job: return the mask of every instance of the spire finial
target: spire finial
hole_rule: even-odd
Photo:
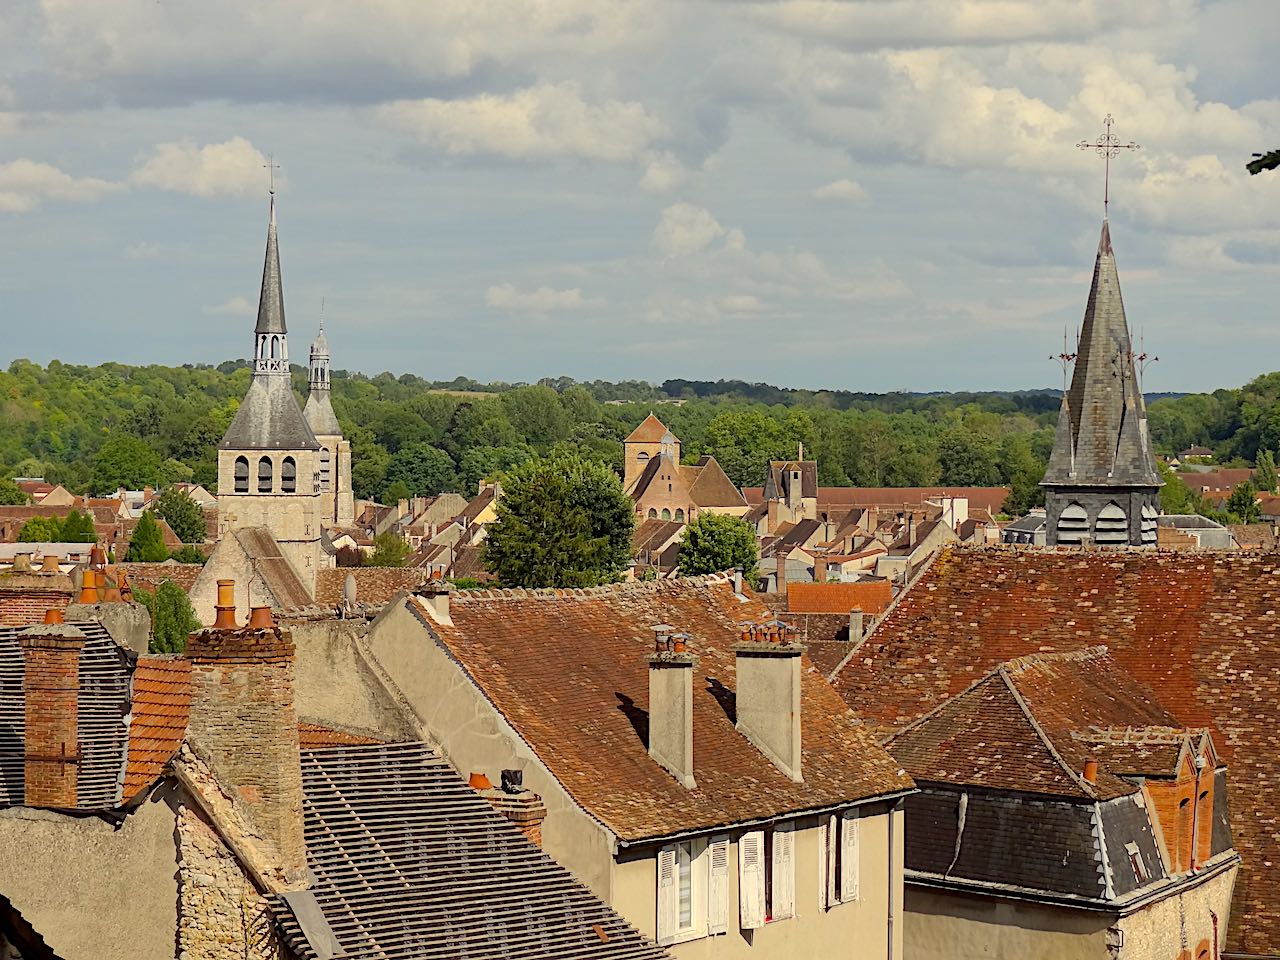
[[[1083,141],[1077,144],[1078,148],[1084,150],[1093,149],[1104,161],[1104,219],[1107,219],[1109,211],[1109,170],[1110,160],[1119,154],[1120,150],[1135,150],[1140,149],[1139,145],[1132,141],[1128,143],[1120,143],[1118,138],[1112,132],[1113,117],[1108,113],[1104,119],[1104,131],[1095,142]]]
[[[263,165],[269,172],[269,195],[273,198],[275,193],[274,184],[274,173],[275,169],[279,169],[279,165],[274,163],[274,156],[270,153],[267,158],[269,163]]]
[[[325,299],[323,295],[322,295],[320,303],[319,320],[319,331],[322,335],[324,332],[324,315]]]

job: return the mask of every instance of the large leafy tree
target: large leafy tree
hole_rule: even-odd
[[[0,505],[25,505],[28,501],[27,495],[20,490],[11,478],[0,478]]]
[[[199,629],[201,625],[185,592],[173,582],[166,580],[159,584],[154,593],[141,589],[135,590],[135,596],[150,612],[152,623],[152,636],[149,653],[184,653],[189,634]]]
[[[76,510],[72,510],[67,516],[62,519],[60,526],[61,541],[69,543],[91,543],[96,542],[97,536],[92,520],[87,513]]]
[[[158,496],[155,510],[158,517],[165,520],[181,541],[186,544],[204,543],[207,531],[203,510],[188,493],[176,487],[169,487]]]
[[[635,506],[623,492],[619,477],[605,464],[562,449],[544,459],[530,461],[510,471],[504,484],[505,495],[497,505],[497,520],[490,526],[485,551],[485,564],[505,586],[535,587],[584,587],[620,580],[630,561]]]
[[[759,556],[757,538],[751,525],[740,518],[728,515],[702,513],[684,530],[679,551],[679,572],[686,576],[721,572],[741,567],[748,582],[755,582]]]
[[[400,482],[415,496],[433,496],[457,486],[457,477],[454,463],[447,453],[425,442],[414,442],[402,446],[390,459],[385,476],[388,486]]]
[[[32,518],[25,523],[19,532],[18,537],[18,542],[40,543],[49,542],[53,543],[62,542],[61,527],[61,520],[56,517],[37,516]]]
[[[126,562],[164,562],[170,555],[164,543],[162,532],[151,511],[148,510],[142,514],[134,530],[125,558]]]
[[[1257,489],[1251,481],[1246,480],[1236,486],[1226,503],[1226,510],[1230,518],[1234,518],[1238,522],[1247,524],[1257,521],[1260,515],[1260,509],[1257,499]]]
[[[162,459],[150,445],[139,438],[127,435],[117,435],[112,437],[99,449],[92,462],[92,484],[95,491],[104,495],[114,492],[117,488],[136,489],[158,485],[162,478]]]
[[[373,553],[368,557],[367,565],[374,567],[403,567],[409,554],[409,546],[404,539],[392,532],[388,531],[376,536],[374,542],[375,548]]]

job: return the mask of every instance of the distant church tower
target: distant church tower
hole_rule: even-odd
[[[1080,335],[1070,388],[1063,397],[1053,449],[1042,485],[1046,488],[1048,545],[1076,545],[1087,541],[1100,546],[1155,546],[1160,488],[1162,484],[1150,446],[1146,413],[1126,320],[1108,222],[1104,219],[1097,253],[1091,289]]]
[[[291,386],[274,202],[272,195],[266,252],[255,336],[253,380],[218,449],[219,537],[224,538],[246,528],[265,528],[272,535],[308,591],[314,595],[315,571],[321,564],[320,540],[322,499],[319,480],[321,448],[298,403]]]
[[[331,404],[330,352],[322,317],[318,334],[310,347],[309,380],[309,395],[304,410],[304,415],[319,444],[319,485],[322,509],[322,524],[326,527],[350,527],[354,522],[354,502],[351,478],[351,444],[342,437],[341,429]]]

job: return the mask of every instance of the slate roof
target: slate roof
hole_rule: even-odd
[[[892,599],[892,587],[888,580],[856,582],[792,583],[787,584],[787,612],[802,614],[846,614],[855,609],[860,609],[865,613],[878,616],[884,612]]]
[[[798,495],[805,498],[814,498],[818,497],[817,468],[817,461],[785,460],[770,461],[763,495],[768,499],[779,499],[783,497],[788,478],[783,475],[798,471],[801,475],[801,483]]]
[[[1007,660],[1033,653],[1074,650],[1105,643],[1118,667],[1155,692],[1158,701],[1188,726],[1210,728],[1218,754],[1230,766],[1232,786],[1231,823],[1236,849],[1243,858],[1228,944],[1232,952],[1263,954],[1280,952],[1280,623],[1280,555],[1260,552],[1165,554],[1130,552],[1107,554],[951,547],[943,550],[927,570],[895,602],[873,633],[850,655],[834,679],[835,686],[870,722],[891,730],[916,719]]]
[[[911,788],[911,781],[839,699],[806,657],[802,665],[802,784],[791,782],[734,727],[735,654],[742,622],[768,619],[770,610],[751,595],[740,600],[727,577],[701,577],[568,591],[479,590],[452,594],[449,625],[436,624],[416,597],[412,608],[576,801],[626,843],[663,836],[677,830],[698,830],[850,803]],[[694,790],[686,790],[647,754],[648,657],[653,647],[652,624],[668,623],[690,634],[689,650],[700,658],[694,674]]]
[[[77,785],[77,808],[100,809],[114,806],[119,800],[128,731],[129,658],[97,620],[65,624],[81,633],[86,641],[80,652],[77,741],[81,756]],[[29,627],[0,626],[0,807],[23,804],[25,791],[24,752],[26,698],[23,690],[24,658],[17,637]]]
[[[639,442],[644,443],[660,443],[668,431],[667,427],[651,412],[632,432],[623,443]]]
[[[332,406],[330,390],[313,386],[310,390],[303,412],[304,418],[315,436],[341,436],[342,430]]]
[[[311,890],[346,956],[407,960],[424,956],[490,960],[536,957],[552,960],[657,960],[668,957],[528,840],[422,743],[405,743],[303,750],[302,763],[308,863],[317,880]],[[290,948],[300,960],[317,958],[284,895],[269,901]]]
[[[131,679],[131,715],[126,769],[121,800],[126,803],[145,790],[159,778],[165,766],[177,751],[185,737],[190,714],[191,693],[190,684],[190,661],[182,657],[150,655],[139,657]]]
[[[299,406],[288,375],[262,373],[254,375],[247,393],[218,447],[224,450],[317,450],[321,447]]]
[[[1055,440],[1043,482],[1045,486],[1154,487],[1162,485],[1150,446],[1144,399],[1138,383],[1108,222],[1103,220],[1092,283],[1076,350],[1077,357],[1069,390],[1063,397]]]
[[[255,329],[255,334],[287,334],[285,319],[279,258],[274,195],[271,195],[269,207],[269,223],[258,314]]]

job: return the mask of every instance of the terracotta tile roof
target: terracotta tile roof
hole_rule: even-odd
[[[1058,796],[1086,800],[1107,800],[1137,792],[1138,787],[1105,764],[1095,745],[1111,745],[1105,730],[1143,731],[1175,746],[1186,737],[1175,718],[1153,702],[1153,693],[1133,681],[1116,666],[1103,647],[1069,653],[1033,655],[1003,664],[965,691],[952,698],[887,741],[886,746],[918,781]],[[1107,750],[1108,757],[1129,767],[1140,760],[1134,750]],[[1100,760],[1096,783],[1090,784],[1081,776],[1086,758]],[[1170,774],[1171,766],[1154,771],[1148,766],[1123,772]]]
[[[279,545],[266,527],[251,527],[236,530],[234,536],[253,563],[254,569],[274,599],[278,608],[286,611],[300,609],[310,606],[313,600],[292,566],[282,553]]]
[[[305,750],[342,746],[375,745],[383,742],[376,738],[337,730],[318,724],[307,722],[298,722],[299,748]]]
[[[1252,478],[1254,471],[1250,468],[1223,468],[1211,471],[1178,473],[1178,475],[1193,491],[1218,492],[1229,495],[1241,483]]]
[[[203,567],[199,564],[155,563],[122,563],[117,566],[124,571],[130,584],[152,590],[165,581],[172,581],[184,591],[189,593]]]
[[[651,412],[631,433],[624,442],[659,443],[668,431],[667,427]]]
[[[678,538],[685,525],[682,521],[666,521],[654,518],[641,521],[633,532],[633,554],[650,553],[662,550]]]
[[[430,572],[425,569],[413,567],[392,568],[388,567],[337,567],[319,569],[316,573],[315,601],[320,606],[335,607],[342,602],[345,583],[348,575],[353,576],[356,582],[356,600],[360,603],[379,605],[387,603],[400,592],[411,590],[425,583]]]
[[[877,616],[882,615],[892,599],[892,589],[888,580],[857,582],[789,583],[787,591],[787,612],[792,613],[817,614],[847,614],[855,609],[861,609],[865,613]]]
[[[484,543],[462,545],[456,548],[450,574],[453,578],[477,580],[485,583],[495,579],[484,564]]]
[[[1233,524],[1228,527],[1237,544],[1241,549],[1274,550],[1280,545],[1280,540],[1272,524],[1266,523],[1255,523],[1251,524]],[[1274,498],[1278,507],[1280,507],[1280,498]]]
[[[700,508],[715,507],[746,507],[747,505],[740,492],[713,457],[703,456],[695,466],[680,466],[680,472],[689,486],[691,500]]]
[[[1231,816],[1236,848],[1243,856],[1229,940],[1229,951],[1266,955],[1280,952],[1280,765],[1277,743],[1280,714],[1280,555],[1260,552],[1164,554],[1137,551],[1105,554],[951,547],[944,550],[911,587],[899,596],[875,631],[852,653],[835,678],[836,688],[872,722],[893,729],[913,721],[1002,662],[1032,653],[1073,650],[1105,643],[1119,668],[1149,688],[1184,725],[1211,728],[1218,753],[1230,766],[1232,786]]]
[[[754,597],[739,599],[725,577],[702,577],[568,591],[472,591],[452,594],[449,625],[438,625],[415,599],[409,603],[578,803],[626,842],[847,803],[910,788],[911,782],[805,658],[802,665],[802,785],[789,780],[735,728],[732,718],[736,644],[742,621],[766,619],[770,611]],[[652,624],[669,623],[690,634],[689,649],[700,658],[694,677],[694,737],[696,790],[686,790],[647,754],[648,655],[653,650]]]
[[[190,661],[181,657],[159,656],[143,656],[138,659],[132,678],[132,701],[128,753],[122,798],[126,803],[150,786],[161,774],[164,767],[177,751],[185,737],[189,718],[191,698],[190,677]]]
[[[827,487],[817,488],[817,497],[820,510],[849,506],[893,508],[922,505],[928,500],[935,500],[943,496],[962,497],[968,500],[970,509],[977,508],[998,514],[1010,491],[1008,487]],[[746,487],[741,491],[749,504],[761,503],[763,496],[763,487]]]

